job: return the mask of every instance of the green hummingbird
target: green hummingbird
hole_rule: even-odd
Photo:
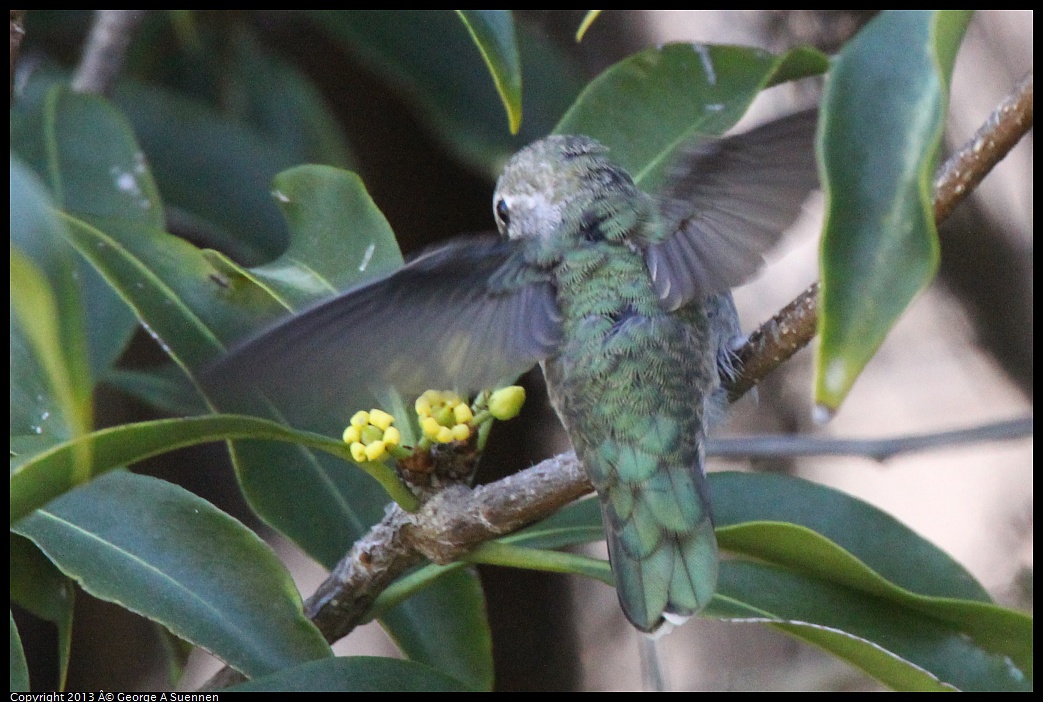
[[[339,295],[281,323],[234,350],[212,373],[226,383],[249,381],[270,392],[312,393],[315,403],[352,409],[353,386],[389,384],[408,396],[433,387],[472,391],[505,384],[536,364],[542,364],[552,402],[600,499],[612,570],[624,615],[639,630],[652,633],[667,620],[675,624],[705,608],[716,588],[718,560],[711,505],[704,474],[704,441],[707,425],[726,403],[720,381],[735,371],[732,351],[741,336],[730,288],[747,281],[763,263],[761,255],[795,219],[807,194],[817,183],[813,152],[815,113],[804,111],[735,136],[697,140],[683,149],[658,192],[645,193],[596,140],[582,136],[549,136],[512,156],[496,185],[492,208],[500,236],[463,237],[426,252],[392,274]]]

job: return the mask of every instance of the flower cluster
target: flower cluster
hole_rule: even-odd
[[[491,393],[487,391],[480,394],[472,407],[454,392],[428,390],[415,401],[415,408],[423,435],[418,448],[424,448],[433,443],[447,444],[456,441],[468,441],[477,430],[478,450],[483,449],[493,419],[507,420],[517,415],[525,399],[524,389],[518,386],[511,386]],[[343,434],[343,439],[349,446],[352,457],[357,463],[379,461],[389,454],[395,458],[405,458],[413,449],[400,445],[401,439],[399,430],[393,426],[394,417],[379,409],[356,412]]]
[[[383,457],[390,447],[400,445],[400,434],[398,429],[392,426],[394,419],[390,414],[378,409],[374,409],[368,412],[359,410],[350,420],[350,425],[344,430],[343,439],[349,445],[352,456],[358,462],[378,460]]]
[[[428,390],[416,400],[415,409],[419,418],[422,431],[427,438],[438,443],[449,443],[453,441],[465,441],[471,436],[470,422],[475,418],[471,409],[456,393],[442,391]]]

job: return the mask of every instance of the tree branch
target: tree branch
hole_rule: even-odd
[[[472,489],[458,484],[434,496],[415,514],[405,513],[396,506],[390,506],[383,520],[362,537],[305,604],[305,611],[331,644],[363,622],[379,592],[426,557],[437,563],[449,563],[477,545],[544,518],[593,489],[573,452],[554,457],[500,481]],[[756,331],[740,351],[742,372],[729,389],[730,397],[739,397],[813,338],[817,319],[817,282]],[[1027,98],[1015,102],[1019,107],[1000,106],[971,143],[947,161],[940,172],[970,185],[960,188],[936,188],[934,211],[947,214],[1031,126],[1031,76],[1027,77]],[[907,437],[869,442],[854,442],[843,451],[882,459],[897,453],[963,441],[996,439],[998,429],[988,427],[925,437]],[[227,667],[207,682],[206,689],[220,688],[243,678]],[[960,159],[960,155],[977,143],[994,154],[990,158]],[[1000,140],[996,132],[1019,135]],[[1017,432],[1025,432],[1025,426],[1018,425]]]
[[[965,145],[948,159],[939,171],[934,183],[935,219],[940,222],[946,219],[958,203],[981,182],[984,177],[1016,144],[1031,129],[1033,122],[1033,74],[1029,73],[1022,78]]]
[[[83,56],[74,74],[71,87],[76,91],[111,96],[116,81],[122,68],[128,46],[134,33],[144,18],[146,10],[98,10],[84,49]]]

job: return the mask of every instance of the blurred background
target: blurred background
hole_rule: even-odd
[[[358,171],[407,255],[444,238],[493,229],[490,201],[495,175],[511,152],[550,130],[584,84],[613,63],[644,47],[671,41],[745,44],[776,51],[806,43],[832,53],[874,15],[866,11],[636,11],[603,13],[579,45],[573,39],[584,13],[572,11],[519,12],[526,101],[523,132],[512,138],[484,66],[468,55],[458,68],[432,64],[473,49],[452,13],[396,13],[393,23],[437,39],[433,56],[385,31],[391,13],[276,13],[254,12],[149,13],[131,47],[127,76],[116,93],[156,172],[172,232],[251,264],[275,257],[286,241],[283,221],[267,190],[272,175],[299,162],[324,162]],[[1032,140],[1031,133],[942,227],[942,266],[937,280],[916,300],[869,366],[838,415],[825,427],[811,422],[811,349],[806,349],[760,384],[758,403],[742,399],[717,435],[782,434],[870,438],[942,431],[1032,414]],[[709,462],[709,469],[773,471],[798,475],[839,488],[879,506],[945,550],[972,572],[1001,604],[1032,609],[1032,439],[1024,439],[902,456],[881,464],[857,458]],[[637,635],[623,619],[611,588],[578,578],[483,567],[500,689],[641,689]],[[875,684],[849,666],[761,625],[695,620],[660,642],[670,688],[681,690],[875,690]],[[1018,79],[1032,68],[1032,12],[988,11],[975,15],[956,64],[946,144],[953,149],[966,141]],[[151,689],[167,687],[158,638],[148,622],[80,593],[69,689]],[[186,451],[150,462],[143,470],[184,485],[257,529],[280,550],[306,598],[325,575],[323,570],[256,522],[244,506],[220,446]],[[752,329],[817,279],[818,198],[814,197],[761,278],[735,293],[746,331]],[[488,482],[569,448],[567,440],[547,402],[538,369],[523,380],[531,397],[521,418],[498,427],[477,479]],[[91,13],[29,11],[12,102],[32,92],[35,81],[76,65]],[[816,102],[822,84],[811,79],[767,91],[738,129]],[[155,417],[153,409],[108,389],[97,398],[101,424]],[[379,627],[370,624],[335,646],[339,654],[398,655]],[[53,630],[18,611],[29,662],[53,660]],[[160,363],[163,358],[145,334],[138,334],[123,357],[128,368]],[[222,152],[239,156],[218,182],[201,182],[193,158],[206,158],[209,173]],[[214,671],[218,664],[196,653],[184,687],[191,690]],[[256,248],[238,248],[237,228],[264,229],[268,243]],[[251,100],[250,81],[260,81],[285,99],[260,106]],[[311,142],[297,141],[299,120],[308,120]],[[457,78],[448,88],[437,82],[434,67]],[[33,683],[57,674],[44,663]]]

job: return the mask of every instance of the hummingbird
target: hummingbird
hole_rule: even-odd
[[[806,195],[818,185],[812,146],[817,114],[803,111],[738,135],[694,140],[682,149],[657,192],[644,192],[598,141],[581,135],[552,135],[523,148],[507,162],[493,194],[493,213],[499,235],[458,238],[422,254],[392,274],[344,292],[261,333],[232,351],[211,374],[224,384],[248,381],[270,392],[309,392],[326,407],[351,407],[352,384],[391,385],[407,397],[435,387],[471,391],[501,386],[541,363],[550,399],[600,500],[609,557],[623,614],[640,631],[652,633],[666,622],[680,623],[705,607],[714,594],[719,566],[711,503],[703,468],[706,429],[727,403],[721,382],[736,373],[734,350],[742,336],[730,289],[748,281],[763,264],[762,255],[797,218]]]

